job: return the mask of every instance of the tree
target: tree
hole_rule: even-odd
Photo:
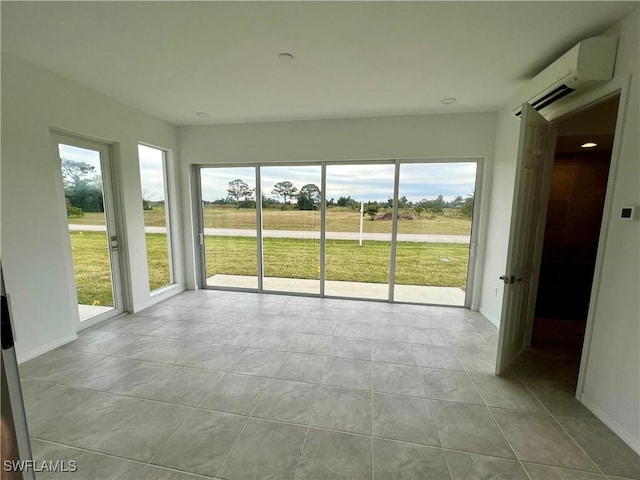
[[[398,204],[399,208],[405,208],[407,207],[409,202],[406,196],[403,196],[399,199]]]
[[[363,215],[367,215],[369,216],[371,221],[373,221],[376,214],[378,213],[379,209],[377,203],[368,202],[366,206],[365,204]]]
[[[273,189],[271,193],[275,195],[279,196],[283,198],[283,203],[286,204],[288,203],[288,199],[292,198],[298,190],[291,182],[287,181],[283,181],[275,184]]]
[[[253,189],[250,188],[249,185],[240,179],[236,179],[229,182],[228,183],[227,193],[229,198],[235,201],[235,203],[240,203],[241,199],[245,199],[245,202],[252,199],[253,195]]]
[[[470,217],[472,216],[473,212],[474,198],[474,194],[472,194],[467,196],[465,200],[463,202],[460,208],[460,213],[465,216]]]
[[[314,184],[305,184],[300,190],[298,194],[298,208],[301,210],[314,210],[320,205],[321,199],[321,193],[319,188]]]
[[[340,207],[349,207],[356,203],[356,201],[349,196],[346,197],[342,196],[337,200],[336,205]]]
[[[96,171],[96,168],[89,163],[67,159],[62,159],[62,173],[65,196],[69,201],[72,207],[80,208],[83,212],[103,212],[102,182],[101,177]]]
[[[420,205],[416,205],[413,209],[417,216],[420,217],[421,215],[424,211],[424,207]]]
[[[82,183],[91,182],[95,180],[95,167],[86,162],[76,161],[68,159],[62,159],[62,166],[63,184],[65,189],[67,188],[76,186]]]

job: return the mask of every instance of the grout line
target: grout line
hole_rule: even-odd
[[[195,414],[196,410],[197,409],[193,408],[189,415],[187,415],[183,421],[176,428],[167,439],[158,449],[146,463],[145,467],[151,464],[151,463],[175,435],[180,428]]]
[[[249,422],[253,417],[255,411],[260,403],[266,392],[267,384],[265,383],[264,389],[260,398],[256,403],[249,415],[248,415],[244,425],[243,426],[234,443],[231,448],[225,456],[225,457],[216,471],[215,478],[221,472],[227,460],[236,446],[239,440],[246,428]]]
[[[321,384],[317,386],[316,391],[314,402],[309,419],[305,428],[305,433],[296,464],[296,466],[293,472],[293,479],[296,476],[303,453],[311,423],[313,420],[313,415],[314,415],[320,390],[323,386]],[[325,371],[329,366],[328,361],[325,367]],[[324,371],[322,376],[324,378]]]
[[[374,442],[374,400],[373,371],[373,361],[369,361],[370,371],[370,395],[371,423],[371,472],[372,480],[375,480],[375,465]]]

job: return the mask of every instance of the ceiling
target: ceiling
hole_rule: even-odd
[[[495,111],[508,102],[513,91],[580,40],[598,34],[638,6],[638,2],[587,1],[545,2],[200,2],[54,2],[2,1],[2,51],[50,70],[143,111],[177,125],[184,125],[486,111]],[[277,59],[280,52],[292,53],[296,59],[289,64]],[[451,106],[439,102],[446,96],[458,98]],[[208,112],[209,118],[199,118],[195,112]]]

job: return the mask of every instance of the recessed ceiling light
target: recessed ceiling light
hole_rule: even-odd
[[[592,142],[588,142],[581,145],[582,148],[592,148],[597,146],[597,144]]]
[[[207,118],[211,116],[208,113],[204,112],[196,112],[195,115],[202,118]]]
[[[294,61],[294,55],[290,53],[286,52],[283,52],[278,55],[278,59],[282,62],[285,63],[290,63]]]
[[[450,97],[446,97],[448,98],[444,98],[439,102],[446,105],[455,103],[457,100],[456,98]]]

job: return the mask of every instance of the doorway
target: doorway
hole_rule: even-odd
[[[531,347],[558,359],[557,363],[562,364],[562,376],[575,386],[577,379],[590,301],[610,166],[619,100],[619,94],[596,105],[568,117],[558,122],[557,138],[551,175],[539,276],[531,335]]]
[[[69,234],[80,321],[94,323],[110,318],[123,312],[122,287],[120,268],[119,245],[113,189],[110,150],[109,145],[69,136],[54,134],[54,140],[61,173]]]

